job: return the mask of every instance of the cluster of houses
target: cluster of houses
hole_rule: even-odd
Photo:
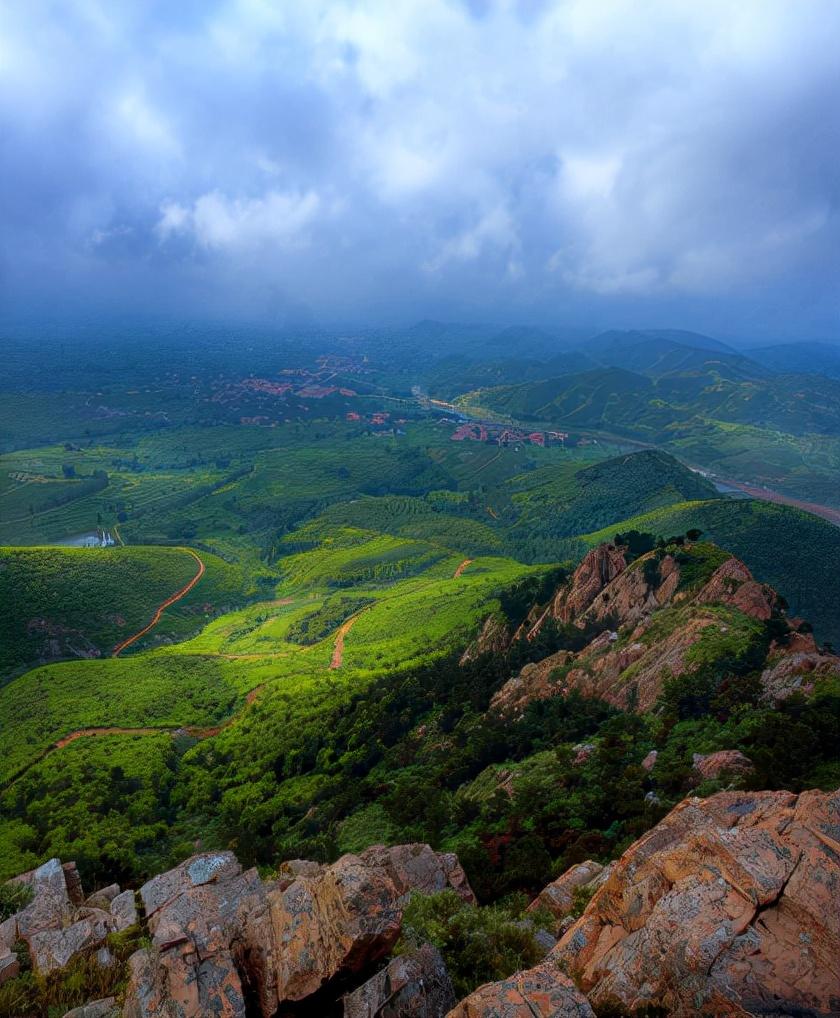
[[[544,447],[555,444],[564,444],[569,437],[569,433],[558,431],[537,431],[529,433],[523,430],[502,426],[487,425],[483,423],[466,422],[458,425],[450,436],[453,441],[468,441],[488,442],[504,446],[523,444],[529,444]]]

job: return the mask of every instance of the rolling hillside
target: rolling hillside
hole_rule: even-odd
[[[583,539],[589,547],[631,528],[665,537],[695,528],[702,530],[706,536],[744,561],[758,579],[771,585],[789,602],[791,614],[803,616],[813,624],[818,639],[830,641],[840,647],[840,575],[836,566],[840,559],[840,528],[811,514],[790,507],[757,500],[716,499],[679,503],[642,514],[586,535]]]
[[[6,606],[0,616],[0,680],[27,666],[67,658],[94,658],[110,656],[115,646],[148,624],[159,605],[185,586],[196,575],[196,561],[186,549],[141,547],[97,549],[33,547],[29,548],[0,548],[0,603]],[[201,626],[207,615],[240,602],[243,596],[241,572],[212,555],[203,554],[206,571],[194,589],[165,612],[146,643],[182,636]]]

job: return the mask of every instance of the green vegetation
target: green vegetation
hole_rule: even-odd
[[[532,967],[544,957],[545,952],[535,940],[533,927],[522,919],[523,901],[518,909],[513,905],[500,905],[480,907],[466,903],[452,890],[432,895],[413,895],[405,911],[401,939],[396,948],[398,954],[430,942],[440,950],[458,999],[465,997],[480,985],[507,977],[511,973]]]
[[[477,346],[433,363],[372,339],[378,357],[322,356],[254,338],[246,372],[223,340],[161,356],[161,365],[125,350],[125,366],[107,365],[91,384],[88,372],[60,353],[64,392],[32,392],[22,371],[0,412],[0,880],[56,856],[76,860],[86,883],[134,883],[203,847],[231,847],[244,863],[269,866],[291,856],[328,860],[371,844],[425,841],[458,854],[485,908],[468,906],[451,893],[413,899],[399,950],[426,939],[440,946],[459,994],[540,958],[531,925],[521,924],[523,895],[532,895],[572,863],[617,856],[688,792],[704,795],[735,782],[767,788],[831,787],[840,782],[835,733],[840,722],[837,681],[821,676],[810,695],[796,694],[774,708],[763,701],[760,677],[772,642],[786,630],[779,612],[765,623],[728,604],[687,605],[684,596],[699,588],[731,552],[786,598],[791,613],[813,621],[818,639],[840,641],[840,530],[818,517],[782,505],[720,496],[711,482],[662,449],[736,478],[770,484],[835,505],[839,458],[836,383],[813,385],[754,369],[720,350],[688,351],[666,335],[620,350],[622,367],[609,338],[589,354],[559,355],[549,368],[537,360],[502,362]],[[659,580],[665,554],[675,556],[682,600],[656,612],[646,633],[622,629],[600,653],[651,644],[694,622],[708,623],[685,654],[685,674],[666,681],[656,706],[642,717],[574,692],[530,703],[512,718],[488,709],[495,693],[527,664],[562,650],[580,651],[614,622],[583,627],[547,621],[532,641],[461,663],[463,651],[489,616],[510,633],[543,609],[576,562],[597,541],[617,540],[651,586]],[[106,973],[87,959],[51,981],[26,973],[0,988],[0,1014],[59,1015],[85,997],[119,991],[136,931],[111,947],[118,964]],[[755,762],[751,775],[697,783],[693,754],[738,748]],[[450,406],[409,393],[429,383],[433,396],[486,384],[458,401],[471,408],[489,407],[483,426],[488,440],[470,440]],[[111,657],[197,570],[196,554],[207,569],[190,593],[168,607],[148,634]],[[114,533],[120,547],[85,549],[62,545],[100,528]],[[530,420],[505,440],[486,421]],[[0,888],[0,916],[18,907],[17,891]],[[640,765],[653,748],[657,764],[649,772]],[[545,437],[552,424],[570,433]]]
[[[836,564],[840,559],[840,528],[801,510],[762,501],[745,499],[714,499],[676,503],[585,535],[581,543],[590,546],[612,538],[618,532],[634,529],[664,536],[698,528],[708,538],[744,561],[757,579],[774,587],[787,601],[792,615],[800,615],[812,622],[819,639],[832,641],[840,647],[840,616],[835,608],[840,601],[840,581]]]
[[[196,561],[182,549],[132,547],[99,549],[38,547],[34,548],[0,548],[0,602],[15,609],[0,614],[0,679],[25,666],[57,658],[109,656],[115,645],[147,625],[159,605],[183,586],[196,574]],[[213,555],[204,555],[206,572],[200,584],[186,599],[170,608],[146,640],[146,645],[180,637],[202,626],[210,614],[231,607],[244,597],[242,573]]]
[[[53,1018],[94,999],[120,995],[125,990],[129,975],[128,959],[139,948],[149,946],[138,925],[106,937],[105,944],[112,957],[111,965],[101,965],[94,954],[79,954],[64,968],[44,976],[36,975],[28,966],[28,952],[22,947],[17,953],[24,966],[20,975],[0,986],[0,1018]]]

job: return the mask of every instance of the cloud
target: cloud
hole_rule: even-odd
[[[302,243],[307,228],[321,208],[320,198],[314,192],[298,193],[286,193],[270,191],[261,197],[248,199],[231,198],[215,190],[198,197],[190,208],[174,202],[164,202],[155,230],[162,242],[176,235],[190,235],[200,247],[213,250],[243,250],[265,245],[290,246]]]
[[[365,317],[386,303],[393,315],[478,313],[490,317],[548,319],[561,313],[594,320],[636,315],[645,321],[691,309],[690,327],[756,320],[756,306],[774,293],[765,327],[830,332],[840,311],[837,287],[840,71],[835,52],[840,6],[832,0],[799,5],[783,0],[648,0],[642,10],[635,0],[318,0],[189,0],[176,4],[71,0],[60,5],[38,0],[0,7],[0,124],[4,153],[0,194],[0,266],[14,300],[25,301],[30,291],[118,292],[112,277],[117,251],[122,281],[137,267],[137,285],[125,285],[124,300],[147,304],[160,273],[175,306],[235,305],[247,282],[293,291],[323,318]]]

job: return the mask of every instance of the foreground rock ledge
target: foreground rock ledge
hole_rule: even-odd
[[[243,873],[231,852],[201,854],[147,883],[140,891],[152,937],[152,947],[133,955],[124,1018],[205,1018],[210,1015],[237,1018],[258,1014],[271,1018],[281,1006],[310,998],[337,977],[361,973],[390,952],[400,932],[403,906],[412,890],[429,893],[450,888],[471,902],[475,899],[455,855],[435,853],[427,844],[390,847],[375,846],[358,855],[346,855],[330,866],[299,862],[285,869],[278,881],[262,882],[255,869]]]
[[[508,1018],[585,1014],[555,995],[552,974],[566,972],[595,1008],[619,1005],[630,1011],[651,1003],[674,1015],[761,1015],[836,1016],[840,1011],[840,792],[809,791],[797,796],[786,792],[720,793],[706,800],[687,799],[621,857],[580,918],[569,929],[544,964],[513,979],[483,987],[452,1012],[454,1018],[496,1015]]]

